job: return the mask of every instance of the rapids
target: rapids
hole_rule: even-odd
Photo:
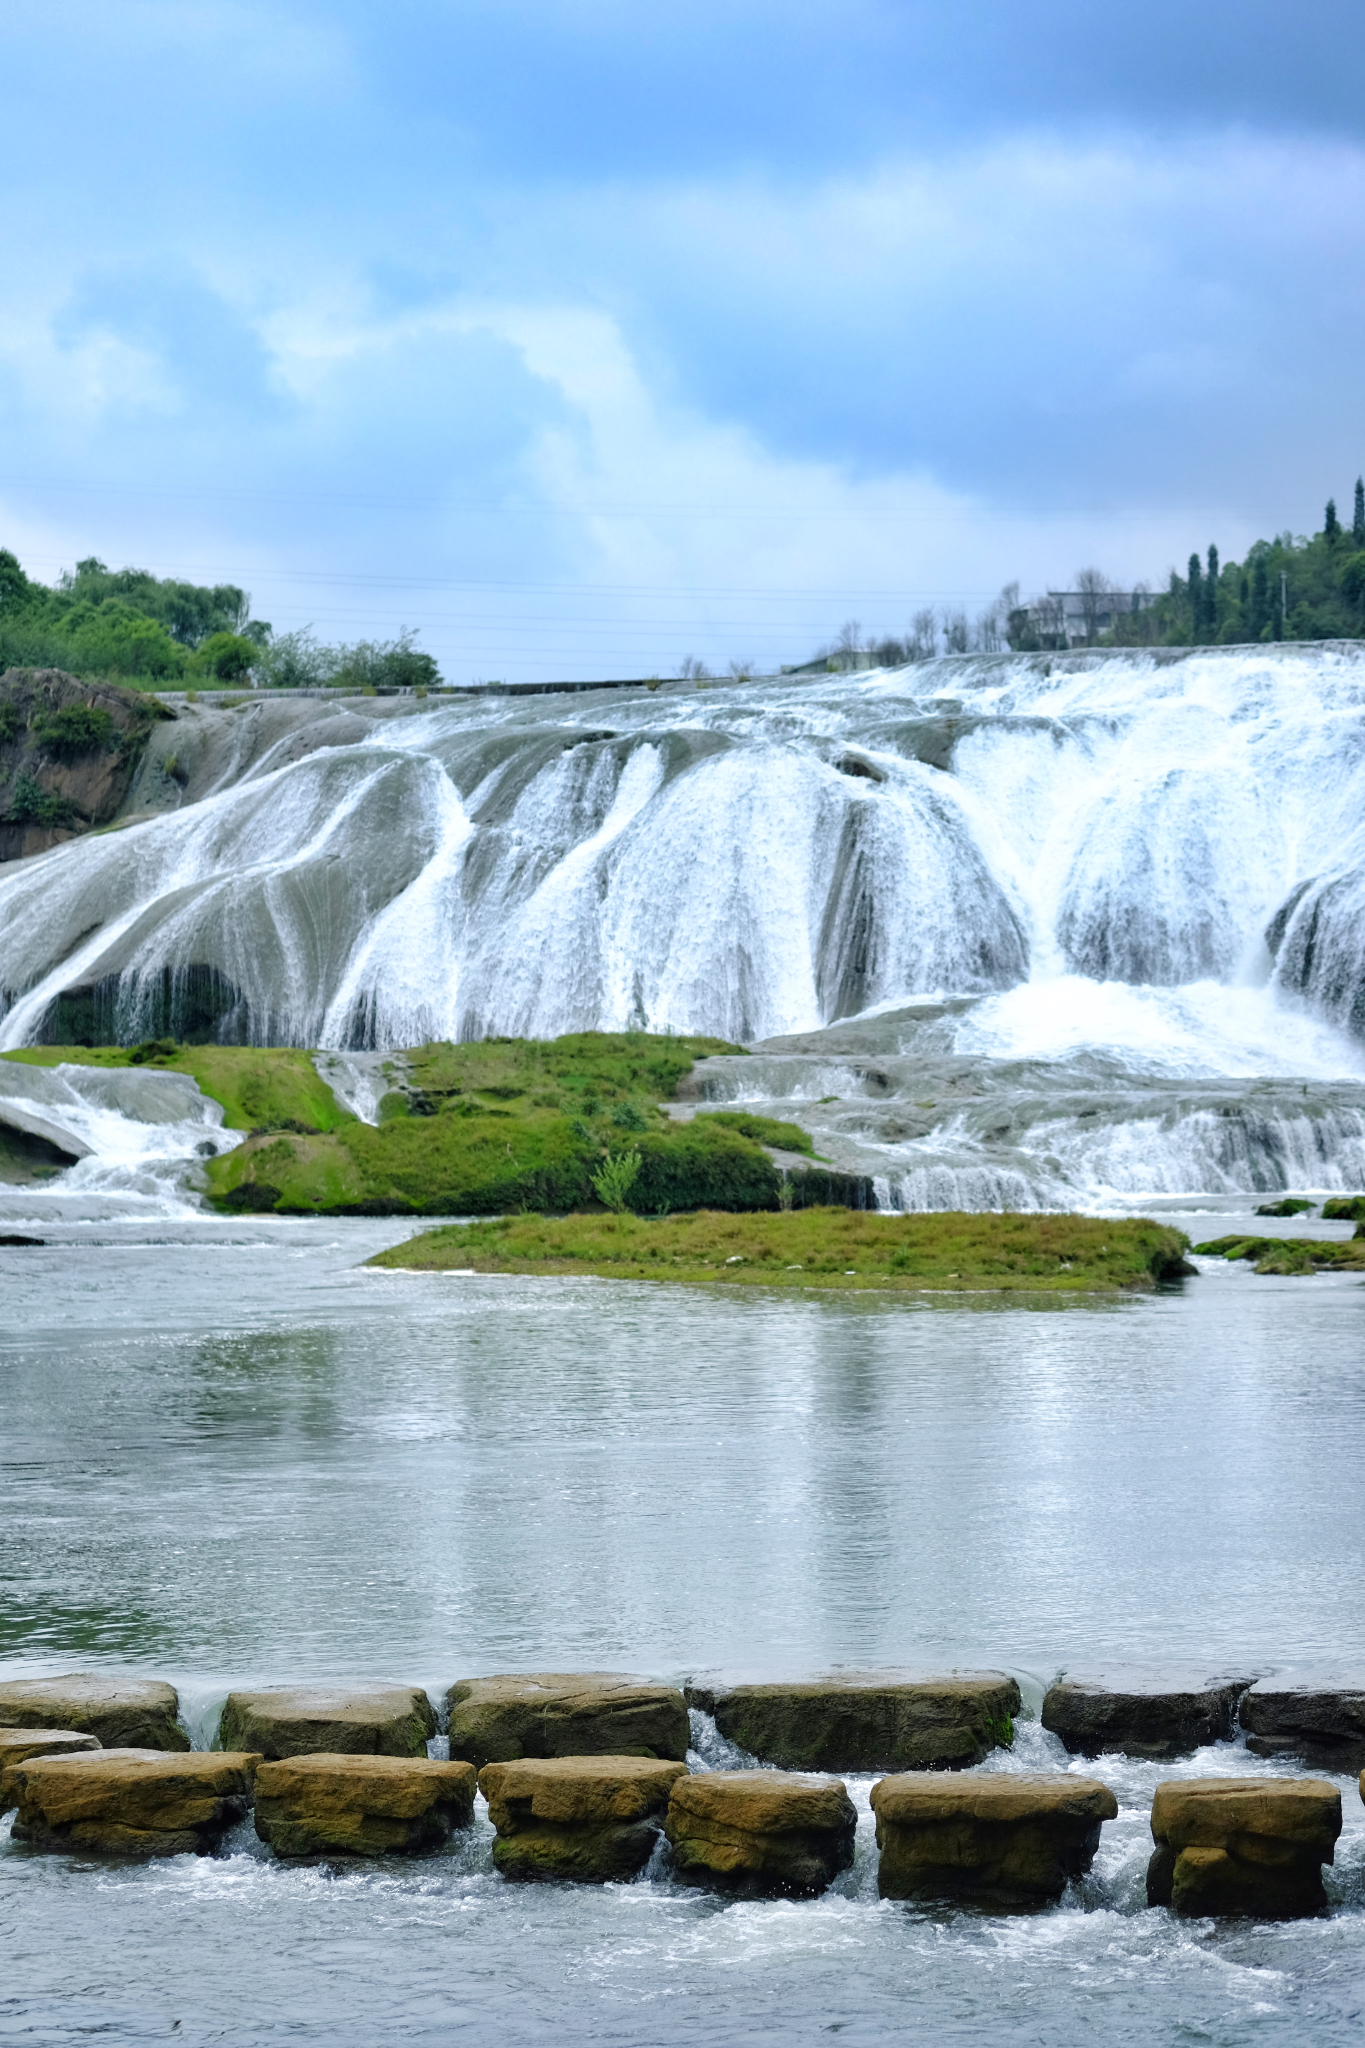
[[[681,684],[563,696],[288,707],[258,701],[232,712],[187,706],[171,733],[184,760],[214,757],[190,802],[0,869],[0,1046],[174,1035],[363,1052],[490,1033],[549,1035],[582,1028],[709,1031],[760,1050],[707,1070],[713,1099],[779,1102],[820,1134],[827,1156],[870,1177],[882,1206],[1049,1206],[1283,1190],[1333,1191],[1365,1183],[1365,648],[1343,644],[1149,654],[967,657],[863,676]]]

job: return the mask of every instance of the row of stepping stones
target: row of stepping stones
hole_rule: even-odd
[[[689,1707],[711,1714],[720,1735],[766,1763],[788,1769],[868,1772],[968,1768],[1011,1741],[1022,1698],[1013,1678],[988,1671],[927,1680],[853,1675],[802,1683],[662,1685],[611,1673],[524,1674],[459,1681],[445,1694],[450,1756],[478,1766],[530,1756],[633,1754],[682,1761],[690,1745]],[[1040,1719],[1072,1755],[1173,1759],[1243,1730],[1249,1752],[1347,1773],[1365,1768],[1365,1685],[1285,1686],[1251,1676],[1208,1676],[1195,1672],[1180,1677],[1129,1675],[1104,1681],[1064,1678],[1047,1691]],[[419,1687],[238,1690],[228,1694],[217,1736],[219,1747],[259,1752],[268,1760],[309,1753],[423,1755],[438,1725],[430,1699]],[[189,1749],[174,1689],[163,1682],[81,1676],[0,1683],[0,1722],[16,1727],[55,1725],[95,1735],[103,1746]]]
[[[814,1895],[852,1861],[855,1812],[841,1780],[773,1770],[689,1774],[677,1749],[687,1743],[686,1705],[675,1691],[602,1674],[467,1681],[450,1692],[452,1738],[502,1757],[435,1761],[424,1753],[435,1720],[425,1694],[405,1687],[363,1692],[281,1690],[228,1696],[219,1736],[231,1748],[187,1757],[173,1689],[150,1681],[118,1686],[94,1677],[0,1686],[0,1723],[29,1723],[0,1730],[0,1810],[17,1806],[16,1837],[39,1847],[141,1855],[210,1850],[254,1803],[256,1832],[283,1858],[366,1856],[433,1849],[471,1819],[477,1783],[497,1832],[493,1860],[505,1876],[601,1882],[643,1869],[663,1829],[680,1879],[753,1894]],[[1119,1810],[1107,1786],[1069,1774],[944,1774],[944,1764],[980,1761],[962,1748],[959,1708],[974,1686],[997,1707],[1004,1678],[918,1684],[734,1689],[767,1697],[770,1711],[823,1702],[834,1713],[856,1691],[908,1719],[922,1744],[937,1720],[942,1751],[934,1768],[897,1772],[873,1786],[881,1894],[891,1899],[958,1898],[1005,1906],[1044,1903],[1091,1866],[1103,1822]],[[1339,1790],[1319,1780],[1214,1779],[1164,1783],[1156,1792],[1148,1899],[1186,1913],[1289,1917],[1324,1909],[1321,1864],[1331,1861],[1342,1821]],[[636,1737],[646,1728],[675,1747],[673,1756],[612,1753],[607,1747],[623,1716]],[[43,1716],[87,1721],[86,1728],[38,1728]],[[126,1745],[127,1728],[140,1714],[144,1746]]]

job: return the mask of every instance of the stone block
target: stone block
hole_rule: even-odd
[[[12,1766],[0,1781],[0,1798],[12,1793],[17,1812],[13,1829],[14,1839],[43,1850],[145,1857],[211,1852],[227,1829],[243,1817],[250,1805],[253,1775],[260,1757],[241,1753],[172,1754],[151,1748],[117,1748],[35,1759]]]
[[[257,1835],[282,1857],[373,1856],[422,1853],[443,1846],[454,1828],[466,1826],[472,1820],[477,1780],[473,1766],[418,1757],[342,1754],[311,1754],[262,1763],[256,1774],[254,1820]]]
[[[494,1676],[457,1682],[448,1691],[450,1754],[479,1766],[526,1757],[635,1756],[683,1760],[688,1752],[690,1733],[686,1703],[678,1689],[612,1673],[540,1674]]]
[[[841,1780],[776,1770],[694,1773],[673,1786],[665,1823],[676,1875],[685,1883],[756,1896],[814,1897],[853,1862],[856,1811]]]
[[[882,1779],[871,1792],[879,1851],[879,1892],[890,1899],[953,1899],[1004,1907],[1031,1907],[1059,1898],[1069,1880],[1088,1872],[1098,1847],[1102,1823],[1117,1816],[1118,1804],[1110,1789],[1098,1781],[1069,1774],[1001,1773],[948,1777],[931,1773],[906,1773]]]
[[[1342,1825],[1341,1795],[1331,1783],[1313,1779],[1211,1778],[1163,1782],[1157,1788],[1150,1821],[1156,1848],[1147,1870],[1148,1904],[1169,1905],[1184,1916],[1247,1916],[1265,1919],[1301,1918],[1326,1910],[1321,1865],[1334,1861],[1334,1846]]]
[[[1254,1684],[1240,1702],[1239,1717],[1246,1734],[1248,1751],[1264,1757],[1289,1757],[1315,1767],[1345,1774],[1365,1768],[1365,1683],[1282,1685],[1271,1679]]]
[[[18,1729],[0,1726],[0,1782],[11,1767],[34,1757],[86,1752],[100,1749],[101,1745],[95,1736],[62,1729]],[[5,1813],[14,1802],[13,1797],[0,1794],[0,1814]]]
[[[634,1876],[645,1866],[659,1839],[661,1822],[674,1783],[686,1774],[686,1766],[675,1761],[597,1754],[489,1763],[478,1773],[496,1832],[494,1864],[505,1877],[523,1880],[563,1879],[598,1884]]]
[[[1013,1719],[1022,1706],[1017,1682],[1002,1673],[976,1673],[924,1680],[838,1677],[799,1683],[744,1684],[726,1687],[689,1686],[688,1703],[713,1713],[719,1733],[760,1759],[789,1770],[862,1771],[910,1769],[958,1769],[979,1763],[993,1748],[1013,1742]]]
[[[1131,1669],[1085,1678],[1067,1677],[1050,1687],[1042,1707],[1041,1724],[1059,1737],[1070,1754],[1092,1757],[1110,1753],[1161,1761],[1187,1755],[1214,1741],[1232,1738],[1239,1699],[1251,1681],[1248,1676],[1213,1676],[1197,1671],[1146,1671]]]
[[[12,1680],[0,1684],[0,1724],[14,1728],[58,1728],[91,1735],[105,1748],[130,1747],[186,1752],[191,1740],[178,1723],[178,1695],[173,1687],[161,1681],[112,1678],[105,1674],[74,1674],[52,1679]]]
[[[224,1748],[253,1749],[270,1761],[307,1754],[425,1757],[427,1740],[437,1732],[436,1717],[426,1693],[418,1687],[303,1687],[230,1692],[223,1710],[219,1738]]]

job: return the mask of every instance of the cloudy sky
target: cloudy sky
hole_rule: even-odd
[[[251,588],[260,615],[337,640],[417,627],[451,679],[671,673],[682,658],[800,661],[851,616],[886,634],[924,604],[979,609],[1005,580],[1065,586],[1083,563],[1153,582],[1210,539],[1233,556],[1260,532],[1312,529],[1365,465],[1365,11],[1356,0],[1105,0],[383,0],[9,0],[0,19],[6,98],[0,311],[0,540],[46,580],[83,554]]]

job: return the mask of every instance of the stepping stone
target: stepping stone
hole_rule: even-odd
[[[94,1736],[104,1748],[135,1747],[171,1751],[188,1751],[191,1740],[178,1723],[179,1698],[174,1688],[162,1681],[115,1679],[103,1674],[77,1674],[49,1679],[0,1682],[0,1725],[12,1728],[63,1729]]]
[[[841,1780],[777,1770],[695,1773],[675,1783],[664,1823],[676,1875],[685,1883],[756,1896],[813,1897],[853,1862],[856,1811]]]
[[[257,1755],[235,1753],[172,1754],[148,1748],[115,1748],[62,1756],[35,1758],[9,1768],[0,1779],[0,1796],[17,1805],[13,1838],[42,1850],[151,1857],[210,1852],[249,1808]]]
[[[256,1774],[254,1819],[257,1835],[282,1857],[365,1856],[418,1853],[441,1847],[454,1829],[472,1821],[477,1778],[473,1765],[417,1757],[341,1754],[311,1754],[262,1763]]]
[[[1273,1919],[1305,1917],[1326,1910],[1321,1865],[1334,1861],[1334,1845],[1343,1825],[1340,1793],[1330,1782],[1313,1779],[1207,1778],[1158,1784],[1150,1824],[1157,1846],[1147,1870],[1148,1905],[1169,1905],[1184,1916],[1231,1915]]]
[[[69,1730],[32,1728],[20,1729],[0,1726],[0,1779],[13,1766],[34,1757],[86,1752],[100,1749],[101,1745],[95,1737]],[[7,1811],[15,1800],[0,1795],[0,1815]]]
[[[661,1823],[673,1784],[687,1773],[683,1763],[624,1755],[589,1755],[494,1762],[481,1769],[478,1781],[497,1834],[493,1852],[495,1866],[505,1877],[524,1880],[565,1879],[582,1883],[601,1883],[633,1877],[645,1866],[659,1840]]]
[[[730,1687],[688,1686],[688,1703],[713,1714],[720,1734],[761,1760],[794,1770],[853,1771],[962,1768],[979,1763],[990,1751],[1013,1741],[1013,1720],[1022,1707],[1018,1684],[1001,1673],[974,1673],[923,1681],[880,1676],[831,1678],[803,1683],[744,1684]]]
[[[1071,1774],[1000,1773],[948,1777],[929,1773],[908,1773],[881,1779],[871,1793],[880,1858],[879,1893],[889,1899],[953,1899],[1007,1907],[1028,1907],[1059,1899],[1068,1881],[1089,1871],[1099,1843],[1102,1822],[1117,1817],[1118,1803],[1107,1785]]]
[[[1059,1737],[1070,1754],[1092,1757],[1110,1753],[1162,1761],[1190,1754],[1213,1742],[1233,1737],[1239,1700],[1251,1682],[1250,1677],[1212,1676],[1200,1671],[1154,1671],[1131,1668],[1089,1678],[1066,1678],[1053,1685],[1045,1696],[1041,1717],[1043,1727]]]
[[[234,1691],[227,1696],[218,1736],[224,1748],[255,1750],[270,1761],[307,1754],[425,1757],[427,1740],[437,1732],[436,1717],[426,1693],[418,1687],[336,1688],[276,1688],[254,1692]]]
[[[1247,1736],[1247,1750],[1264,1757],[1290,1757],[1316,1767],[1346,1774],[1365,1768],[1365,1683],[1330,1685],[1286,1685],[1268,1679],[1252,1686],[1240,1703],[1239,1718]]]
[[[451,1755],[479,1766],[526,1757],[636,1756],[684,1760],[690,1743],[689,1718],[682,1693],[675,1688],[613,1673],[556,1674],[496,1675],[457,1682],[446,1694]]]

